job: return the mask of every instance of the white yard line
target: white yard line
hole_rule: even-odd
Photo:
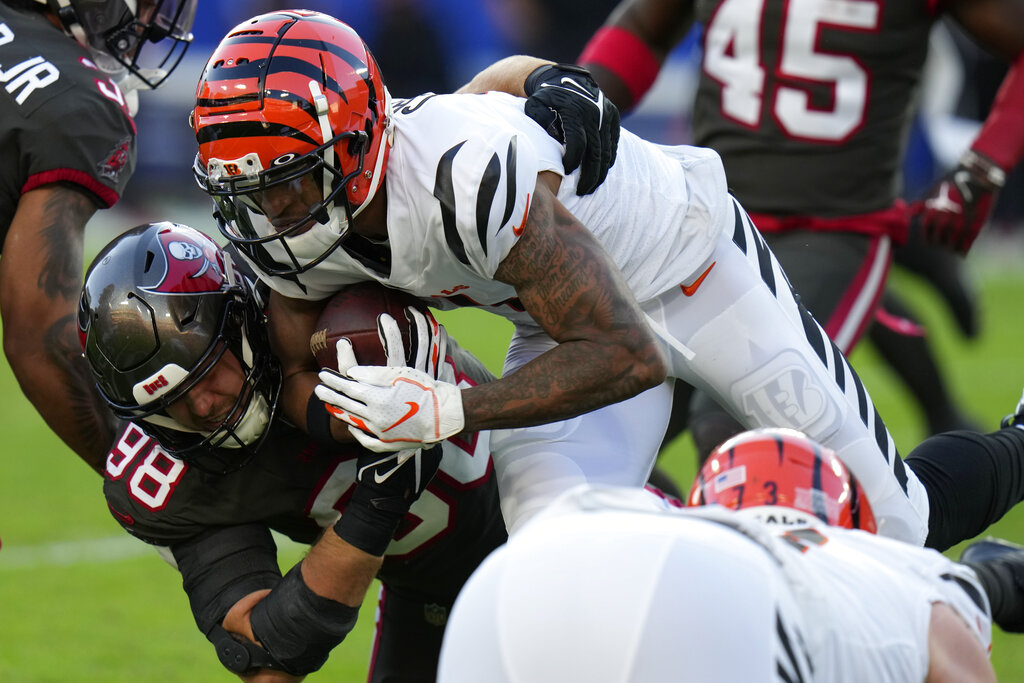
[[[107,537],[55,542],[33,545],[13,545],[5,543],[0,547],[0,572],[49,567],[59,567],[89,564],[113,563],[150,554],[160,557],[157,548],[125,534]],[[304,551],[307,547],[274,532],[273,535],[280,554]]]
[[[21,570],[40,567],[53,567],[115,562],[156,552],[154,548],[125,534],[112,537],[53,542],[44,544],[20,546],[4,544],[0,549],[0,572],[7,570]]]

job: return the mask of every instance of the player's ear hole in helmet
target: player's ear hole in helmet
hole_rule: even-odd
[[[197,86],[195,107],[189,118],[199,146],[193,170],[199,185],[215,199],[220,232],[269,275],[295,276],[319,264],[340,246],[353,219],[368,206],[382,183],[392,138],[391,99],[372,54],[357,33],[347,25],[322,13],[295,10],[268,13],[253,18],[233,28],[215,49]],[[274,191],[292,194],[296,201],[286,206],[269,207],[268,199]]]
[[[35,0],[39,4],[48,6],[57,16],[65,31],[87,49],[98,67],[109,75],[125,90],[140,87],[155,88],[162,84],[179,64],[193,38],[191,30],[198,0]]]
[[[79,305],[78,322],[81,342],[101,395],[118,417],[139,422],[174,456],[201,469],[221,474],[235,469],[247,463],[265,439],[275,413],[281,382],[279,364],[271,353],[264,322],[264,307],[256,292],[223,249],[205,235],[184,225],[164,222],[138,226],[118,236],[100,252],[88,270]],[[231,353],[240,365],[238,396],[222,423],[210,431],[192,429],[169,417],[168,407],[180,400],[226,358]]]
[[[811,516],[831,525],[877,533],[876,522],[869,503],[858,482],[834,452],[795,430],[780,428],[765,428],[744,432],[725,441],[712,451],[697,475],[688,497],[688,504],[692,506],[716,503],[735,510],[753,510],[763,522],[799,525]]]

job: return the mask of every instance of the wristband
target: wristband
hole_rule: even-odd
[[[1024,51],[1013,62],[1003,80],[987,117],[971,149],[989,158],[1004,171],[1012,170],[1024,157]]]
[[[403,517],[408,506],[399,503],[397,507],[402,509],[388,509],[387,498],[375,498],[367,485],[357,483],[352,497],[346,505],[341,517],[334,525],[334,531],[343,540],[360,550],[374,556],[383,557]]]
[[[596,64],[614,73],[628,89],[633,99],[633,104],[637,103],[650,88],[656,78],[661,67],[661,63],[647,44],[634,34],[620,27],[614,26],[602,26],[589,40],[578,60],[579,64]]]

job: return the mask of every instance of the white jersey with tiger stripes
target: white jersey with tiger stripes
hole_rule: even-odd
[[[341,248],[320,265],[292,280],[272,277],[268,283],[285,295],[319,301],[351,282],[372,279],[434,301],[439,308],[478,305],[517,321],[526,315],[503,303],[515,299],[514,288],[493,279],[494,272],[522,233],[539,171],[552,171],[564,177],[557,198],[598,238],[624,275],[635,296],[641,303],[683,282],[712,253],[718,233],[731,225],[732,208],[728,199],[723,168],[716,153],[702,148],[658,146],[622,129],[616,161],[604,183],[593,194],[581,197],[575,194],[578,171],[565,176],[562,163],[562,147],[523,112],[523,100],[500,92],[474,95],[425,95],[395,103],[394,140],[385,174],[391,271],[385,274],[368,267]]]

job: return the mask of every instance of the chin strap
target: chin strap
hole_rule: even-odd
[[[321,131],[322,138],[325,143],[333,139],[333,131],[329,119],[329,104],[318,83],[311,80],[308,85],[316,111]],[[323,151],[323,159],[325,167],[331,167],[335,165],[334,145],[330,145]],[[330,196],[331,186],[331,174],[324,171],[322,185],[322,198]]]
[[[371,184],[365,200],[353,213],[353,217],[357,216],[365,207],[369,205],[379,187],[383,177],[383,168],[387,150],[393,143],[394,127],[392,113],[392,99],[386,86],[382,86],[384,93],[384,126],[381,133],[383,137],[378,149],[371,178]]]
[[[356,217],[370,204],[381,184],[385,159],[388,148],[393,144],[394,128],[392,114],[392,98],[387,88],[383,86],[384,96],[384,126],[382,132],[383,138],[378,148],[370,181],[371,183],[365,200],[353,210],[351,217]],[[308,86],[315,106],[323,141],[331,140],[334,135],[328,116],[329,108],[327,99],[323,94],[318,83],[310,81]],[[349,218],[342,209],[335,204],[328,209],[329,219],[327,226],[332,232],[340,236],[347,229]],[[329,146],[324,152],[324,166],[333,166],[335,162],[334,146]],[[324,173],[322,192],[323,197],[329,196],[331,191],[331,179],[329,173]]]

